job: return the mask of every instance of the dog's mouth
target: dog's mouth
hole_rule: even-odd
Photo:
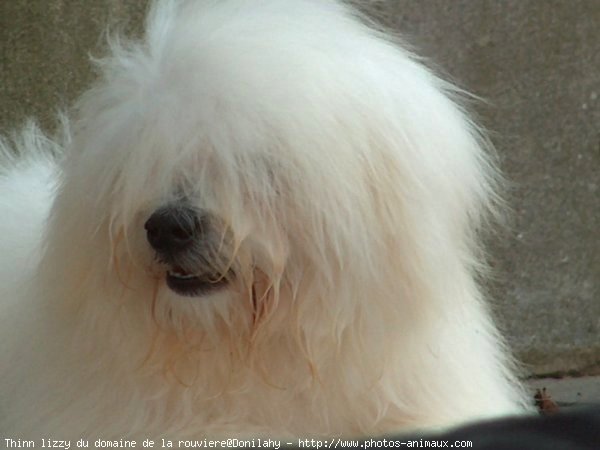
[[[203,296],[223,288],[228,284],[227,276],[215,273],[210,273],[196,274],[189,272],[178,266],[176,266],[166,271],[166,284],[171,290],[179,295],[190,297],[196,297]]]

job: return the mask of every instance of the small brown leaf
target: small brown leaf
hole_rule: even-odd
[[[544,386],[541,390],[537,389],[534,397],[535,403],[537,407],[540,414],[545,415],[553,414],[559,411],[558,405],[553,401],[551,397],[547,392],[546,388]]]

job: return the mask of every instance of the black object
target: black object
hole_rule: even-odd
[[[355,440],[351,446],[351,439],[335,438],[321,441],[321,447],[316,446],[317,440],[300,439],[297,445],[287,446],[285,441],[281,441],[281,448],[357,448],[364,449],[387,448],[471,448],[475,450],[600,450],[600,405],[586,408],[574,408],[566,411],[562,410],[552,415],[516,417],[478,422],[445,432],[427,434],[403,435],[392,435]]]

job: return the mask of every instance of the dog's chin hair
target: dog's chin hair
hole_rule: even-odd
[[[12,220],[0,220],[0,301],[0,358],[1,393],[0,434],[28,438],[139,437],[321,436],[388,433],[412,428],[445,427],[468,420],[520,412],[529,409],[511,357],[488,312],[478,280],[486,272],[480,233],[503,210],[497,194],[500,181],[488,143],[459,104],[460,90],[438,79],[398,42],[362,24],[352,10],[336,0],[191,1],[163,0],[152,2],[143,43],[111,39],[109,56],[98,61],[102,77],[77,103],[60,145],[52,143],[32,125],[16,141],[17,159],[5,139],[0,142],[0,214]],[[207,295],[184,297],[167,288],[167,268],[152,249],[144,225],[154,210],[181,200],[216,219],[215,240],[172,263],[228,275],[230,283]]]
[[[270,268],[268,273],[255,266],[256,260],[239,244],[219,245],[215,255],[214,263],[203,268],[222,275],[227,283],[213,292],[199,295],[183,295],[171,290],[165,282],[166,272],[165,264],[154,262],[146,246],[137,253],[131,248],[137,240],[117,237],[112,243],[113,252],[111,257],[112,263],[103,277],[88,284],[100,287],[102,294],[123,313],[135,306],[129,313],[132,319],[146,317],[147,330],[149,334],[169,336],[168,340],[172,343],[179,341],[180,349],[196,351],[200,348],[222,349],[225,343],[229,348],[223,352],[241,356],[245,354],[251,355],[272,328],[278,330],[279,326],[269,325],[279,300],[282,274]],[[189,261],[179,263],[184,266],[192,267],[198,262],[192,256]],[[83,292],[75,296],[89,297],[95,294]],[[115,234],[122,237],[127,234],[125,228]],[[104,273],[99,268],[91,272]],[[225,237],[230,232],[222,232]]]

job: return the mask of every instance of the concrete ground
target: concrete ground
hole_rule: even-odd
[[[535,395],[536,390],[546,388],[547,395],[558,405],[559,409],[563,409],[583,406],[587,406],[593,404],[600,405],[600,376],[594,377],[571,377],[559,379],[546,378],[530,380],[527,384],[531,389],[532,395]]]

